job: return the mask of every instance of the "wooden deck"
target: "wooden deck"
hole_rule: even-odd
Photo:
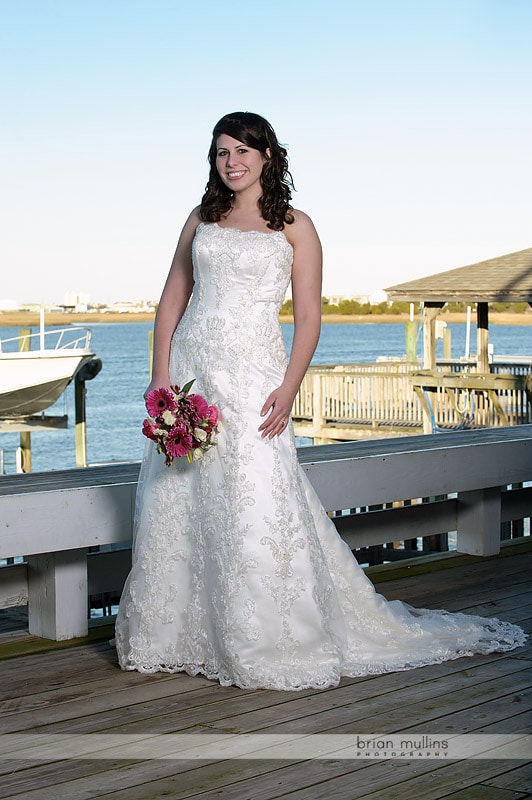
[[[223,688],[200,677],[153,675],[119,672],[112,647],[105,640],[66,646],[21,634],[0,637],[0,734],[139,734],[147,739],[155,734],[186,733],[350,734],[427,735],[440,738],[460,733],[512,734],[529,732],[532,691],[532,643],[511,653],[467,658],[411,671],[344,681],[336,689],[291,693]],[[532,765],[522,760],[481,759],[445,760],[352,759],[280,760],[115,759],[23,760],[0,757],[0,799],[46,800],[104,798],[111,800],[158,800],[165,797],[219,800],[356,800],[520,800],[531,797]],[[403,599],[415,605],[497,616],[531,629],[532,607],[531,575],[532,549],[530,541],[505,547],[500,556],[484,559],[456,555],[408,566],[375,568],[369,571],[384,596]]]

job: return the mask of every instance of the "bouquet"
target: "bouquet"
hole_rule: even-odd
[[[214,406],[209,406],[205,398],[198,394],[188,394],[195,380],[190,380],[181,390],[177,385],[166,388],[159,388],[149,392],[146,398],[146,406],[149,417],[143,421],[142,433],[157,444],[158,452],[165,455],[165,464],[170,467],[175,458],[186,456],[189,463],[195,460],[200,460],[205,452],[217,444],[216,434],[219,430],[218,409]]]

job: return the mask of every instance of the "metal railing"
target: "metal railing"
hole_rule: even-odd
[[[92,333],[89,329],[67,328],[62,328],[30,333],[21,333],[17,336],[0,339],[0,353],[4,353],[20,351],[26,351],[76,349],[89,349]],[[37,346],[33,347],[36,342]]]

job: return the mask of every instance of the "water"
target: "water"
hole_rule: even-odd
[[[145,441],[139,430],[145,413],[142,394],[148,382],[148,335],[153,323],[131,323],[105,323],[93,325],[92,348],[104,364],[101,373],[87,384],[87,450],[90,463],[141,459]],[[312,363],[317,365],[341,363],[373,362],[380,356],[403,356],[405,351],[405,329],[402,323],[327,324],[323,325],[320,341]],[[74,404],[74,390],[72,384],[56,404],[49,409],[46,414],[69,415],[69,428],[65,430],[39,431],[32,434],[32,471],[41,471],[75,467]],[[489,329],[496,356],[509,355],[530,357],[532,353],[532,329],[527,326],[494,325]],[[6,473],[15,472],[14,455],[19,439],[18,434],[0,434],[0,449],[6,450]],[[466,335],[466,324],[450,324],[452,343],[452,356],[457,358],[464,354]],[[282,325],[283,333],[288,350],[292,341],[293,325]],[[0,328],[1,337],[15,336],[18,329]],[[438,341],[438,355],[443,356],[443,344]],[[473,340],[470,348],[474,353],[475,345]]]

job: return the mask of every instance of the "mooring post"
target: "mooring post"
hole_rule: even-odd
[[[99,358],[93,357],[90,361],[86,362],[78,371],[75,376],[75,433],[76,467],[87,467],[86,427],[86,381],[91,380],[98,375],[102,367],[102,363]]]
[[[76,467],[87,467],[86,433],[86,391],[85,380],[80,376],[81,370],[75,377],[75,441],[76,463]]]
[[[406,345],[406,361],[409,363],[417,363],[417,340],[418,322],[411,320],[405,323]]]
[[[31,432],[21,432],[19,436],[20,446],[20,468],[23,473],[31,472],[32,465],[31,452]],[[19,328],[19,352],[27,352],[31,350],[31,328]]]
[[[452,356],[452,348],[451,329],[447,327],[443,331],[443,355],[445,360],[450,360]]]

